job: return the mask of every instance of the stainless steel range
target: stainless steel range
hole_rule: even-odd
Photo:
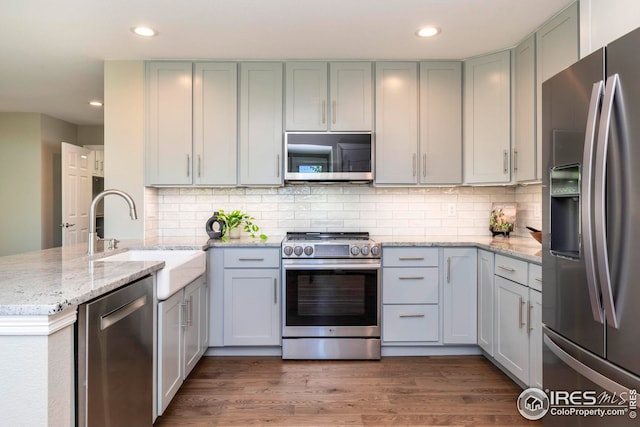
[[[283,288],[283,359],[380,359],[380,323],[381,245],[369,238],[369,233],[331,233],[289,232],[282,244]]]

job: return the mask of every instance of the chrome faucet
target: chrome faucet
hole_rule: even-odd
[[[121,196],[128,203],[130,210],[130,216],[132,220],[137,219],[137,213],[135,204],[130,195],[123,191],[115,189],[107,189],[96,196],[91,203],[89,216],[90,220],[88,236],[88,254],[93,256],[95,249],[95,245],[97,240],[96,225],[96,208],[98,203],[106,196],[111,194]]]

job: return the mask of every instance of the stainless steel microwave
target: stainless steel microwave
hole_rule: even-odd
[[[340,133],[318,132],[290,132],[285,134],[285,150],[286,154],[285,171],[285,181],[355,181],[362,182],[372,181],[374,177],[373,166],[373,146],[371,133]]]

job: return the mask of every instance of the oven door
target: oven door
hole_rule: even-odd
[[[380,337],[380,260],[375,259],[365,260],[285,260],[283,264],[283,337]]]

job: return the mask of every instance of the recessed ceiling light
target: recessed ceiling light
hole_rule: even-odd
[[[100,107],[103,106],[103,103],[99,101],[91,101],[90,100],[89,105],[96,107]]]
[[[150,27],[140,26],[135,27],[131,28],[131,31],[140,36],[147,37],[152,37],[157,35],[158,33],[156,30]]]
[[[435,36],[439,34],[441,30],[437,27],[433,26],[426,26],[417,30],[415,34],[419,37],[423,38],[427,38]]]

